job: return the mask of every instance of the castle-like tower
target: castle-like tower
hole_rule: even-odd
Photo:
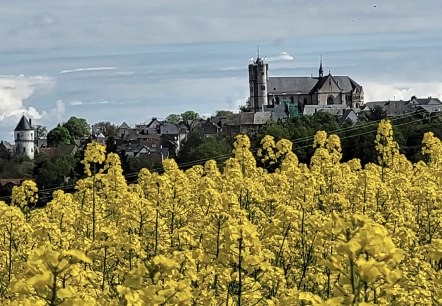
[[[31,120],[29,120],[23,115],[20,121],[14,131],[14,137],[16,150],[16,154],[25,155],[29,157],[30,159],[34,159],[34,130],[31,124]]]
[[[265,60],[258,56],[257,60],[250,63],[248,68],[249,70],[249,86],[250,90],[249,107],[252,112],[258,112],[263,111],[264,106],[268,104],[268,64],[263,61]]]

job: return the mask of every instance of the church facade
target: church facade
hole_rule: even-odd
[[[263,59],[258,57],[258,59],[249,63],[249,86],[250,92],[249,103],[249,107],[252,112],[260,112],[276,106],[280,104],[292,105],[296,105],[301,113],[305,105],[338,105],[345,106],[349,108],[357,108],[363,105],[364,94],[362,86],[357,83],[348,76],[333,76],[330,72],[327,76],[323,74],[322,60],[320,64],[318,77],[268,77],[268,65]]]

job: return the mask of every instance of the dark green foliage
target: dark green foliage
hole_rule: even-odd
[[[47,135],[47,142],[49,147],[55,147],[59,145],[60,144],[70,144],[74,143],[74,139],[70,133],[69,134],[69,130],[64,127],[59,125],[50,131]]]
[[[199,114],[191,110],[189,110],[181,114],[181,120],[186,122],[189,121],[194,120],[198,118],[199,118]]]
[[[0,179],[13,179],[32,178],[33,171],[34,165],[34,161],[30,160],[27,156],[23,155],[16,155],[9,159],[0,159]]]
[[[171,114],[169,115],[165,118],[166,123],[167,122],[173,124],[178,124],[181,120],[181,116],[177,114]]]
[[[371,121],[379,121],[386,118],[387,117],[387,113],[386,112],[381,106],[377,105],[375,106],[367,112],[364,112],[366,111],[360,113],[360,120]]]
[[[209,137],[204,139],[202,143],[190,152],[191,160],[206,159],[217,157],[223,155],[229,155],[232,150],[231,146],[225,141],[222,139],[213,137]]]
[[[146,168],[152,171],[160,171],[161,168],[162,170],[162,163],[160,158],[152,158],[151,156],[147,155],[142,155],[138,157],[128,157],[125,159],[124,168],[124,173],[129,175],[127,178],[129,181],[132,177],[132,175],[138,173],[141,169]],[[136,175],[133,176],[136,180]]]
[[[226,117],[228,115],[233,114],[233,112],[229,110],[219,110],[217,111],[216,112],[216,116],[222,117]]]
[[[78,161],[74,156],[68,155],[63,155],[52,157],[41,153],[36,155],[35,162],[35,177],[38,187],[40,188],[57,187],[63,185],[65,182],[65,178],[73,179],[75,175],[74,174],[74,170],[75,166]]]
[[[311,157],[314,151],[312,147],[314,135],[318,130],[323,130],[330,134],[336,134],[340,137],[344,162],[358,157],[363,165],[372,162],[376,162],[375,139],[379,121],[385,117],[385,112],[380,108],[375,107],[368,115],[364,115],[363,120],[355,124],[346,121],[343,126],[339,126],[334,116],[325,112],[319,112],[313,115],[301,116],[288,118],[284,121],[272,122],[263,127],[254,139],[254,147],[259,147],[261,139],[267,134],[275,137],[275,142],[283,138],[291,140],[293,144],[293,150],[297,155],[300,162],[309,163]],[[423,135],[427,132],[431,131],[438,137],[442,139],[442,121],[441,117],[430,117],[425,119],[411,115],[391,119],[393,125],[394,137],[395,141],[399,144],[401,153],[405,154],[410,161],[415,162],[422,160],[421,152]]]
[[[90,135],[90,129],[89,125],[86,121],[85,119],[72,116],[68,121],[62,124],[62,127],[66,128],[69,132],[69,133],[73,138],[74,139],[80,139],[86,137]]]
[[[33,127],[35,131],[35,141],[37,141],[37,139],[42,138],[47,136],[47,128],[46,126],[36,125]]]
[[[179,164],[185,164],[186,169],[195,163],[194,162],[208,159],[222,157],[217,160],[218,161],[226,160],[229,156],[232,151],[232,147],[229,142],[222,138],[218,137],[206,137],[198,132],[190,132],[182,150],[182,151],[178,157]]]

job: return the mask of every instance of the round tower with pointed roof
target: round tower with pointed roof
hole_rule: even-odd
[[[14,131],[14,137],[16,150],[16,154],[28,156],[30,159],[34,159],[34,130],[31,124],[31,120],[29,120],[23,115]]]

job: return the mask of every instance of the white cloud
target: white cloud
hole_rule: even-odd
[[[46,89],[52,86],[52,79],[45,76],[32,76],[28,77],[22,75],[18,76],[4,76],[0,77],[0,122],[6,120],[10,117],[17,118],[24,114],[31,117],[38,119],[42,117],[43,113],[38,112],[34,107],[26,106],[23,102],[37,91],[42,89]]]
[[[363,84],[365,95],[364,100],[367,102],[371,101],[394,100],[409,100],[413,96],[425,98],[423,97],[430,97],[429,96],[442,99],[442,83],[435,82],[421,83],[401,83],[388,85],[374,82],[368,82]]]
[[[114,70],[117,68],[113,67],[89,67],[85,68],[80,68],[63,70],[58,73],[62,74],[79,72],[90,72],[101,71]]]
[[[272,55],[267,57],[266,59],[268,62],[279,61],[293,61],[294,59],[294,57],[287,52],[285,51],[282,52],[276,55]]]
[[[53,124],[54,119],[60,121],[65,113],[65,106],[63,100],[57,100],[54,107],[50,111],[38,109],[36,107],[26,105],[25,101],[34,95],[42,91],[50,90],[53,85],[53,79],[45,76],[28,76],[20,75],[18,76],[0,76],[0,126],[1,128],[0,139],[3,139],[7,134],[12,141],[12,131],[18,123],[21,116],[25,115],[28,119],[32,119],[33,124],[47,125],[49,123]]]

